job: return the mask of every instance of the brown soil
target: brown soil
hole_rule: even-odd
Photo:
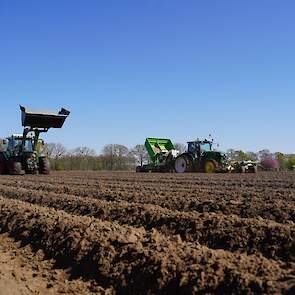
[[[0,290],[11,290],[17,294],[56,294],[61,290],[68,294],[87,294],[93,292],[113,294],[134,294],[175,293],[182,294],[213,293],[248,293],[294,293],[295,286],[295,173],[260,173],[256,175],[200,174],[155,174],[71,172],[53,174],[49,176],[0,177],[0,245],[0,259],[1,267]],[[14,268],[17,278],[11,275]]]
[[[35,294],[96,294],[101,291],[103,292],[103,289],[93,282],[84,282],[81,280],[69,280],[70,275],[68,274],[66,270],[54,268],[55,260],[45,260],[43,251],[32,251],[31,245],[21,246],[21,242],[17,242],[8,236],[8,234],[0,234],[0,295]]]

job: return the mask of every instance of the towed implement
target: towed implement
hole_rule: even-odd
[[[40,144],[44,144],[42,140],[39,138],[41,133],[45,133],[51,128],[62,128],[63,125],[70,112],[63,108],[57,113],[45,111],[35,111],[29,110],[20,105],[22,121],[22,126],[24,127],[23,134],[14,134],[3,141],[4,150],[0,152],[0,174],[4,174],[19,175],[27,173],[30,174],[50,174],[50,164],[49,160],[46,156],[39,153],[38,151]]]
[[[230,164],[230,169],[232,172],[241,173],[257,173],[258,169],[258,166],[256,161],[248,160],[244,161],[235,161]]]
[[[170,139],[156,138],[147,138],[145,142],[145,147],[147,151],[149,158],[149,163],[141,166],[137,166],[136,172],[174,172],[174,163],[175,159],[179,153]]]

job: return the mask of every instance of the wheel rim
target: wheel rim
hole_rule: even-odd
[[[175,164],[175,171],[178,173],[184,173],[186,171],[187,165],[186,161],[184,157],[180,157],[176,159]]]
[[[208,173],[213,173],[215,169],[214,163],[210,162],[207,162],[205,165],[205,172]]]

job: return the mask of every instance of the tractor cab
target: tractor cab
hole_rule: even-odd
[[[10,137],[6,138],[5,142],[6,150],[7,151],[16,154],[20,153],[23,148],[23,152],[26,152],[33,153],[33,137],[31,136],[27,136],[27,137],[23,143],[23,135],[21,134],[14,134]]]
[[[212,151],[213,141],[212,139],[211,141],[204,139],[206,140],[202,140],[204,141],[198,139],[195,141],[188,142],[188,153],[197,155],[199,158],[204,152],[208,152]]]

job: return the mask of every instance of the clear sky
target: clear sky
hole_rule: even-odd
[[[295,152],[294,122],[295,104],[295,0],[98,0],[0,0],[0,137],[21,131],[19,104],[34,108],[58,109],[62,106],[72,111],[71,116],[62,130],[51,130],[44,138],[50,142],[61,142],[67,147],[88,146],[99,151],[106,143],[120,143],[131,147],[138,143],[143,143],[146,137],[168,137],[177,143],[212,134],[224,150],[230,147],[255,151],[266,147],[274,151]]]

